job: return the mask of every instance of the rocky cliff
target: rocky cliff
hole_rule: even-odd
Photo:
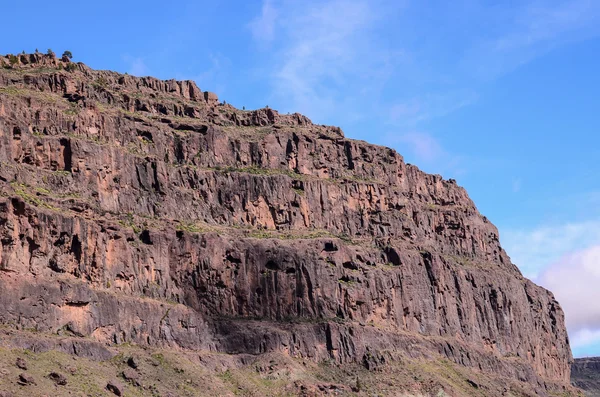
[[[585,358],[575,359],[571,369],[571,376],[572,384],[579,388],[583,389],[585,391],[585,395],[589,397],[596,397],[600,396],[600,357],[589,357]]]
[[[300,114],[283,115],[269,108],[243,112],[219,101],[215,94],[200,90],[193,82],[142,78],[96,70],[45,54],[0,57],[0,323],[4,324],[6,348],[55,349],[97,361],[111,358],[123,345],[196,355],[218,357],[231,372],[269,355],[284,360],[300,361],[317,377],[323,362],[364,372],[363,386],[340,390],[352,393],[383,390],[379,381],[368,384],[380,372],[391,378],[404,374],[411,379],[392,388],[393,392],[444,393],[451,395],[545,395],[574,392],[569,385],[571,355],[561,308],[552,295],[523,277],[500,246],[497,229],[479,213],[467,194],[455,181],[423,173],[391,149],[345,138],[340,128],[316,125]],[[421,377],[432,362],[465,376],[456,378],[444,375],[433,379]],[[300,382],[289,393],[310,393],[314,385]],[[322,387],[313,393],[330,393]]]

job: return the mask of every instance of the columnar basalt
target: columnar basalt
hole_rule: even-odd
[[[569,384],[571,355],[561,308],[552,295],[523,277],[500,246],[498,231],[477,209],[464,190],[453,181],[419,171],[391,149],[345,138],[340,128],[316,125],[300,114],[283,115],[269,108],[246,112],[220,102],[215,94],[201,91],[194,82],[141,78],[98,70],[49,56],[33,54],[0,59],[0,322],[11,327],[92,338],[107,345],[128,342],[137,344],[240,354],[279,352],[316,361],[328,360],[372,366],[407,357],[441,356],[473,370],[532,384],[539,395]]]

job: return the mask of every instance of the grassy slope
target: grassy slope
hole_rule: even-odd
[[[191,352],[145,348],[129,345],[120,345],[113,348],[116,355],[108,361],[95,361],[56,351],[37,353],[28,350],[9,348],[5,344],[0,349],[0,392],[10,392],[14,396],[40,397],[45,396],[112,396],[106,389],[107,382],[114,379],[123,384],[125,396],[306,396],[329,395],[354,396],[481,396],[495,395],[518,396],[531,395],[532,390],[522,390],[528,386],[508,381],[503,384],[484,375],[453,364],[441,358],[434,358],[430,360],[404,360],[386,364],[371,372],[358,365],[337,366],[331,362],[317,363],[280,354],[269,354],[258,356],[238,356],[209,352]],[[57,385],[47,376],[52,372],[58,372],[67,378],[68,383],[63,386]],[[20,373],[26,373],[34,378],[36,384],[25,386],[17,384]],[[138,385],[126,381],[122,375],[124,370],[133,371],[139,375]],[[16,366],[17,358],[25,359],[28,368],[24,371]],[[137,370],[131,369],[127,362],[130,357],[135,357],[138,364]]]

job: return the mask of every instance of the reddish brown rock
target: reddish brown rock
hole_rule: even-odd
[[[583,358],[575,359],[571,368],[571,380],[573,384],[585,391],[585,395],[591,397],[600,396],[600,357],[587,357]]]
[[[68,381],[66,377],[63,375],[57,372],[52,372],[48,375],[50,379],[54,381],[56,385],[62,386],[67,385]]]
[[[134,358],[133,356],[128,358],[127,363],[131,368],[136,369],[139,367],[139,361],[135,356]]]
[[[112,380],[107,383],[106,388],[109,391],[118,396],[122,396],[124,392],[124,388],[122,384],[116,380]]]
[[[139,373],[132,369],[125,369],[122,373],[122,377],[127,381],[136,386],[140,386],[139,381],[140,376]]]
[[[30,385],[35,385],[36,383],[34,377],[26,373],[21,373],[19,376],[18,380],[18,384],[25,386]]]
[[[269,108],[245,112],[220,103],[214,94],[200,91],[194,83],[135,77],[91,69],[82,64],[67,72],[63,61],[34,54],[12,64],[7,56],[0,61],[0,138],[0,292],[0,323],[81,339],[77,355],[105,357],[110,353],[91,343],[90,339],[107,345],[131,342],[144,345],[256,355],[275,352],[319,362],[358,363],[375,372],[403,357],[420,358],[441,357],[479,372],[530,384],[542,394],[568,386],[571,355],[562,311],[552,294],[524,278],[501,247],[497,229],[479,213],[464,189],[451,180],[423,173],[391,149],[345,138],[340,128],[314,125],[302,114],[282,115]],[[70,349],[57,343],[51,348]]]
[[[15,365],[20,369],[25,370],[29,369],[28,368],[26,361],[24,359],[19,357],[20,358],[17,358]]]

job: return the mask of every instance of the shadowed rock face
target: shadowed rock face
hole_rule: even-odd
[[[600,358],[596,357],[591,357],[589,358],[585,358],[575,359],[571,368],[571,380],[573,385],[585,391],[585,395],[589,397],[595,397],[600,396]]]
[[[0,322],[15,328],[88,337],[108,345],[126,343],[240,354],[284,353],[293,357],[369,365],[405,357],[443,357],[474,370],[535,385],[537,395],[569,385],[571,355],[561,308],[552,295],[523,277],[500,246],[497,229],[478,211],[463,188],[436,175],[429,175],[408,164],[394,150],[344,138],[340,128],[315,125],[302,114],[282,115],[269,108],[245,112],[220,103],[215,94],[201,91],[193,82],[131,77],[35,54],[0,58],[0,142]]]

